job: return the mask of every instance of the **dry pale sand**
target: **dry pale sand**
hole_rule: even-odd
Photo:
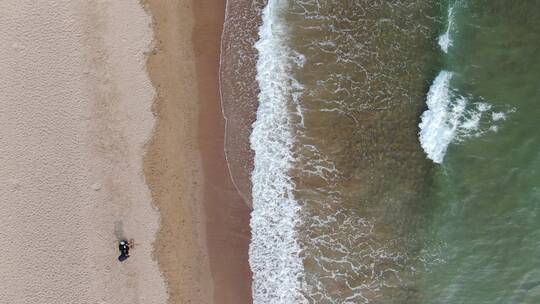
[[[137,0],[82,1],[57,1],[3,0],[0,4],[0,117],[0,243],[0,303],[20,304],[45,303],[127,303],[167,303],[165,282],[152,255],[152,244],[159,225],[159,213],[153,208],[151,194],[145,182],[142,168],[145,143],[150,139],[154,125],[151,108],[154,98],[154,90],[145,70],[146,62],[145,51],[150,49],[152,40],[151,19]],[[132,257],[122,264],[116,261],[118,237],[134,238],[136,242]]]
[[[154,107],[157,120],[156,130],[145,160],[145,172],[155,201],[162,214],[161,225],[155,246],[159,264],[167,280],[171,303],[195,303],[246,304],[251,303],[251,275],[248,262],[249,224],[249,210],[235,189],[228,172],[224,154],[224,121],[220,107],[218,77],[220,39],[224,15],[224,0],[146,0],[146,6],[153,16],[156,47],[148,62],[149,73],[158,95]]]

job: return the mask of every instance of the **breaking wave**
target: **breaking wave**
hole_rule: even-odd
[[[421,145],[428,157],[436,163],[442,163],[448,147],[452,142],[457,143],[472,137],[478,137],[488,132],[497,132],[499,127],[497,123],[506,120],[507,114],[516,111],[513,108],[506,112],[502,111],[496,112],[491,104],[484,101],[472,102],[467,98],[458,94],[451,89],[451,81],[454,73],[447,71],[441,71],[435,79],[428,92],[426,101],[428,108],[421,117],[419,137]]]
[[[448,53],[448,50],[451,45],[452,47],[452,40],[450,35],[452,28],[454,20],[452,19],[454,18],[453,7],[450,7],[448,13],[447,19],[448,19],[447,29],[446,29],[445,33],[440,36],[439,35],[438,43],[442,50],[446,53]]]
[[[484,101],[474,102],[469,101],[471,97],[464,97],[453,91],[451,87],[451,81],[454,73],[449,71],[444,70],[440,72],[431,85],[426,98],[426,102],[428,109],[422,114],[419,126],[419,139],[422,147],[428,157],[436,163],[442,163],[449,145],[453,142],[460,142],[467,138],[473,137],[477,137],[488,132],[498,132],[498,127],[497,122],[506,120],[506,113],[502,112],[494,112],[492,105]],[[445,33],[439,36],[438,42],[444,53],[448,53],[448,49],[452,44],[451,34],[454,21],[454,8],[450,7],[448,11],[448,24]],[[489,113],[490,120],[487,127],[482,126],[481,121],[483,117],[485,117],[484,113]],[[509,112],[516,111],[512,108]]]
[[[447,148],[452,139],[454,138],[457,127],[457,121],[464,111],[465,105],[465,101],[461,100],[451,109],[449,109],[450,95],[449,85],[452,77],[452,73],[447,71],[441,71],[432,84],[427,95],[427,103],[428,109],[422,114],[420,126],[420,141],[421,145],[428,157],[436,163],[442,163]]]
[[[270,0],[262,13],[263,24],[259,29],[259,39],[255,46],[259,56],[257,64],[257,79],[260,89],[257,116],[250,139],[252,148],[255,153],[252,177],[253,191],[253,207],[251,223],[252,238],[249,251],[249,261],[253,276],[253,303],[304,303],[305,299],[300,291],[304,271],[296,235],[296,228],[299,223],[299,205],[293,196],[294,184],[287,172],[291,169],[293,160],[292,147],[294,142],[293,129],[294,124],[290,111],[290,102],[301,93],[301,87],[291,75],[292,66],[302,63],[287,45],[288,30],[280,12],[287,4],[287,0]]]

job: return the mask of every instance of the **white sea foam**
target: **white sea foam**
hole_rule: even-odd
[[[485,113],[492,109],[492,105],[486,102],[475,102],[477,103],[472,103],[468,110],[464,112],[462,117],[460,117],[459,121],[458,130],[457,134],[455,138],[456,141],[461,141],[467,138],[474,137],[478,137],[486,132],[481,126],[481,120]],[[490,130],[495,131],[498,129],[496,128],[490,128]],[[463,96],[459,98],[465,99]]]
[[[450,46],[452,46],[452,42],[450,34],[452,29],[453,21],[454,16],[452,7],[450,7],[448,13],[448,24],[445,33],[440,36],[439,37],[438,42],[442,50],[446,53],[447,53]]]
[[[492,120],[495,121],[506,120],[506,114],[502,112],[493,112],[492,115]]]
[[[506,120],[506,113],[502,112],[492,112],[492,105],[486,102],[475,102],[471,103],[466,97],[453,93],[450,87],[450,82],[452,78],[452,72],[446,71],[441,71],[432,84],[427,95],[427,103],[428,109],[422,114],[421,119],[419,136],[421,145],[428,157],[436,163],[442,163],[448,147],[451,142],[462,142],[465,138],[478,137],[488,132],[497,132],[499,128],[495,123]],[[445,33],[439,36],[438,42],[442,50],[447,53],[453,42],[451,36],[454,20],[454,8],[450,7],[448,11],[448,24]],[[484,114],[489,112],[491,117],[490,125],[486,126],[482,121]]]
[[[455,134],[457,127],[456,118],[459,117],[465,108],[465,101],[464,99],[459,102],[453,111],[449,111],[450,95],[450,81],[452,77],[452,73],[447,71],[441,71],[432,84],[427,95],[427,103],[428,109],[422,114],[420,126],[420,141],[421,145],[428,157],[436,163],[441,163],[446,152],[448,146]]]
[[[304,271],[300,253],[300,247],[296,238],[296,228],[299,223],[299,205],[293,196],[293,182],[287,174],[293,163],[292,148],[294,141],[293,132],[294,116],[302,113],[291,113],[291,109],[301,110],[295,101],[301,94],[302,87],[291,75],[292,67],[303,64],[303,56],[292,51],[287,45],[287,27],[280,13],[287,4],[287,0],[270,0],[262,13],[263,24],[259,29],[259,39],[255,46],[258,51],[257,78],[260,89],[257,117],[251,136],[251,147],[255,151],[254,170],[252,174],[253,194],[253,210],[251,216],[251,223],[252,238],[249,251],[249,261],[253,276],[253,299],[255,304],[305,303],[306,301],[300,290],[303,279]]]
[[[489,132],[498,132],[499,126],[495,124],[506,119],[506,115],[515,111],[515,109],[506,112],[494,112],[492,105],[484,101],[476,102],[470,102],[466,97],[458,95],[451,90],[450,83],[453,73],[446,71],[442,71],[435,79],[428,92],[427,97],[427,103],[428,109],[422,114],[421,119],[419,136],[421,145],[428,157],[436,163],[442,163],[448,147],[452,142],[457,143],[462,142],[466,139],[471,138],[478,137]]]

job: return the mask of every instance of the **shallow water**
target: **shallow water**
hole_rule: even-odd
[[[411,5],[400,2],[345,2],[337,5],[331,1],[269,1],[263,13],[263,24],[259,31],[257,77],[260,89],[258,114],[250,140],[254,152],[252,234],[250,260],[254,274],[254,296],[257,303],[283,302],[352,303],[412,298],[409,283],[413,275],[420,243],[415,234],[425,227],[425,184],[429,183],[430,166],[418,144],[416,122],[424,103],[424,89],[429,84],[436,46],[436,7],[427,1]]]

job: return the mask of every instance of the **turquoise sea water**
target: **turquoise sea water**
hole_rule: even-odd
[[[540,133],[538,129],[540,121],[540,3],[536,1],[459,1],[448,5],[453,8],[453,21],[449,32],[452,42],[447,54],[442,53],[444,69],[454,73],[449,85],[454,96],[464,96],[468,101],[467,107],[477,111],[474,103],[487,104],[490,109],[483,112],[476,128],[467,128],[450,143],[442,164],[436,166],[432,202],[436,207],[433,212],[429,238],[435,243],[443,245],[442,262],[421,274],[418,289],[421,295],[421,303],[472,303],[477,304],[540,303]]]

